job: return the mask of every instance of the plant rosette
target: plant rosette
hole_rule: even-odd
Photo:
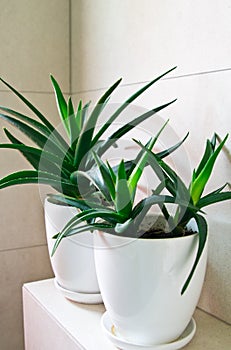
[[[55,255],[50,258],[51,263],[55,278],[55,286],[65,297],[73,301],[82,303],[95,304],[102,303],[102,299],[97,279],[95,266],[93,246],[93,237],[91,232],[89,231],[67,239],[63,241]],[[76,215],[76,209],[69,206],[56,205],[45,199],[44,210],[46,232],[49,254],[51,255],[54,243],[52,237],[64,227],[66,223]]]
[[[207,140],[205,150],[197,168],[193,170],[190,183],[186,185],[178,174],[157,154],[153,152],[153,148],[166,124],[164,124],[157,134],[144,145],[136,141],[141,149],[132,168],[127,171],[123,158],[116,170],[94,153],[95,160],[102,175],[101,182],[96,182],[93,173],[85,176],[90,177],[104,200],[98,203],[88,203],[88,208],[71,219],[60,233],[55,236],[56,240],[53,250],[54,254],[62,240],[90,229],[99,232],[94,234],[96,270],[101,291],[106,308],[111,319],[114,333],[121,340],[135,346],[142,346],[155,349],[165,345],[166,350],[174,342],[172,349],[176,349],[185,345],[194,334],[195,322],[191,319],[201,292],[206,266],[208,238],[208,227],[204,214],[204,208],[212,204],[231,199],[231,191],[223,191],[226,184],[209,193],[203,193],[211,175],[216,160],[227,139],[228,135],[217,145],[218,138],[215,133],[211,140]],[[152,194],[135,203],[135,196],[143,171],[148,163],[159,182],[152,190]],[[158,236],[154,229],[149,230],[146,226],[150,210],[154,207],[160,211],[167,225]],[[86,201],[73,200],[65,196],[52,195],[49,200],[70,204],[78,208]],[[189,327],[192,331],[183,343],[176,340]],[[128,349],[125,344],[121,348]]]
[[[205,274],[207,258],[207,242],[194,275],[185,293],[181,294],[182,287],[195,260],[198,247],[198,232],[181,237],[148,239],[144,238],[135,239],[102,232],[94,232],[95,256],[96,269],[101,292],[107,312],[113,326],[111,330],[117,337],[134,345],[147,346],[166,344],[176,340],[185,330],[191,319],[197,304],[201,291]],[[195,229],[195,221],[191,225]]]
[[[149,118],[154,117],[157,113],[172,104],[174,100],[140,114],[127,123],[119,126],[112,133],[108,128],[116,123],[122,112],[128,108],[143,93],[167,74],[171,72],[174,68],[149,82],[118,106],[118,108],[107,114],[107,118],[102,125],[100,119],[102,113],[108,105],[111,96],[121,82],[121,78],[107,89],[92,109],[90,109],[90,102],[84,104],[80,100],[76,109],[70,96],[67,101],[57,81],[51,76],[58,111],[63,127],[61,131],[49,121],[47,117],[24,96],[6,81],[0,78],[1,82],[11,90],[30,112],[32,116],[20,112],[8,107],[0,105],[0,118],[18,130],[34,144],[26,144],[9,130],[5,128],[3,129],[8,142],[0,144],[0,149],[16,150],[30,163],[30,169],[14,172],[0,179],[0,190],[11,186],[29,184],[49,185],[52,189],[46,195],[54,190],[62,196],[74,199],[80,204],[79,211],[89,209],[82,200],[86,195],[94,195],[96,188],[89,181],[81,181],[81,193],[79,183],[78,172],[85,174],[93,168],[95,163],[92,151],[97,151],[98,156],[103,156],[119,139]],[[70,299],[80,301],[85,300],[83,294],[86,293],[87,300],[91,303],[94,295],[98,296],[98,288],[93,260],[92,239],[88,230],[77,237],[72,237],[61,244],[56,255],[50,259],[56,278],[56,286]],[[68,220],[74,216],[67,208],[54,204],[50,205],[46,199],[45,209],[46,225],[49,250],[51,253],[51,236],[62,230]],[[93,169],[95,176],[99,175],[97,167]],[[162,156],[166,156],[169,152],[165,152]],[[127,161],[127,169],[131,162]],[[109,136],[104,136],[107,131]],[[172,151],[180,145],[176,145]]]

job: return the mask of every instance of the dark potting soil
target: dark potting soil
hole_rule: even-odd
[[[168,238],[179,237],[192,235],[192,234],[196,233],[196,232],[190,229],[191,230],[184,229],[183,231],[179,232],[166,232],[162,230],[158,229],[152,229],[152,230],[145,232],[139,236],[139,238],[146,239],[153,239]]]

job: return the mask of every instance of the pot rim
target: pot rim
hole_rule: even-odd
[[[115,237],[122,240],[127,241],[134,241],[139,240],[143,242],[145,241],[150,242],[159,241],[157,242],[173,240],[187,239],[191,239],[191,238],[199,235],[198,231],[197,233],[196,231],[191,234],[183,236],[174,237],[158,238],[145,238],[133,237],[117,235],[113,233],[103,232],[105,231],[94,230],[93,234],[101,234]]]
[[[149,238],[135,237],[125,236],[118,234],[113,233],[105,232],[102,230],[94,230],[94,232],[106,234],[111,236],[120,238],[121,240],[124,239],[124,241],[133,241],[137,240],[150,242],[151,241],[160,241],[184,239],[190,239],[190,237],[198,236],[199,234],[197,230],[193,230],[193,232],[189,234],[181,236],[173,237],[167,237],[163,238],[155,237]],[[151,214],[149,214],[145,217],[160,217],[164,218],[163,215],[155,213]],[[195,219],[192,218],[188,223],[187,226],[189,226],[191,221],[195,222]]]

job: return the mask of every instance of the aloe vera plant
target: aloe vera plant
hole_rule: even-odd
[[[104,200],[103,202],[97,201],[90,202],[87,198],[79,200],[65,196],[57,195],[51,195],[49,200],[55,203],[70,205],[81,209],[82,211],[73,218],[55,238],[55,242],[53,252],[54,253],[62,239],[69,236],[77,234],[86,230],[102,230],[114,234],[127,236],[136,235],[139,237],[139,226],[146,214],[153,205],[157,205],[161,210],[169,225],[168,238],[170,233],[172,237],[177,237],[185,235],[187,225],[191,219],[195,219],[198,227],[199,243],[196,258],[191,270],[182,288],[181,293],[183,294],[189,285],[202,253],[207,239],[207,223],[202,211],[203,208],[214,203],[231,199],[231,191],[222,192],[225,185],[214,191],[203,196],[203,192],[211,174],[216,160],[227,139],[228,134],[216,149],[217,135],[215,134],[211,141],[207,140],[206,148],[199,166],[193,171],[192,178],[190,185],[186,186],[182,180],[170,166],[161,159],[159,155],[154,153],[152,149],[159,135],[162,130],[144,146],[136,140],[135,142],[142,148],[137,158],[138,160],[130,172],[126,172],[124,161],[121,160],[117,172],[115,172],[108,162],[103,162],[97,154],[94,154],[95,160],[100,170],[103,182],[95,183],[94,176],[85,174],[85,176],[91,176],[92,180]],[[152,191],[152,195],[148,196],[135,205],[134,199],[138,183],[147,162],[149,164],[159,179],[159,185]],[[176,209],[172,215],[167,207],[169,203],[175,205]]]
[[[56,236],[56,241],[53,252],[54,253],[59,244],[64,237],[70,236],[89,229],[98,228],[115,233],[123,233],[128,234],[132,225],[134,228],[134,219],[141,213],[138,209],[139,205],[134,207],[136,190],[139,180],[146,165],[148,157],[146,150],[141,150],[137,156],[138,162],[128,171],[126,171],[124,160],[120,161],[117,171],[114,170],[108,162],[103,162],[99,156],[95,153],[93,154],[97,165],[101,174],[101,181],[96,181],[93,171],[89,173],[85,172],[77,171],[78,176],[84,176],[90,179],[97,189],[98,200],[94,200],[93,196],[87,198],[77,199],[60,195],[50,195],[49,200],[54,203],[70,205],[78,208],[83,211],[76,215],[66,226],[61,233]],[[162,128],[157,135],[148,142],[147,146],[147,150],[151,150],[156,142],[159,135],[163,128]],[[101,223],[95,222],[96,217],[105,220]],[[174,198],[169,198],[170,202],[174,202]],[[163,197],[160,197],[160,202],[163,201]],[[83,222],[84,220],[84,225],[78,225]]]
[[[203,195],[204,190],[212,173],[215,162],[225,143],[228,137],[228,133],[216,149],[218,138],[216,132],[211,140],[207,140],[205,150],[201,160],[197,168],[193,170],[191,181],[188,187],[181,178],[170,166],[150,150],[146,147],[137,142],[149,155],[148,162],[160,180],[160,185],[152,192],[159,196],[163,189],[167,189],[170,194],[176,198],[177,208],[174,215],[170,215],[165,204],[161,208],[162,212],[169,224],[172,231],[172,235],[184,235],[185,228],[191,219],[195,218],[198,228],[199,238],[199,242],[197,254],[194,264],[182,289],[182,294],[184,293],[188,286],[198,263],[206,242],[207,238],[208,225],[204,215],[203,208],[215,203],[231,199],[231,191],[223,191],[227,184],[227,183],[210,193]],[[143,207],[149,204],[150,199],[148,198],[143,201]],[[188,206],[184,204],[188,202]]]
[[[35,170],[25,170],[13,173],[5,177],[0,180],[0,189],[10,186],[31,183],[47,184],[53,187],[56,191],[75,198],[79,198],[84,193],[90,191],[89,182],[85,182],[85,189],[81,181],[81,186],[83,193],[80,194],[78,181],[75,175],[77,170],[88,171],[93,166],[94,162],[91,151],[92,149],[97,150],[97,154],[101,155],[119,139],[128,132],[148,118],[170,105],[174,100],[161,106],[155,108],[133,119],[133,121],[121,127],[104,140],[103,137],[105,132],[109,127],[130,104],[145,91],[163,77],[174,69],[173,68],[153,80],[137,91],[122,104],[116,111],[109,115],[107,120],[100,129],[96,132],[96,126],[101,113],[107,104],[112,94],[121,82],[121,78],[116,82],[105,92],[91,112],[89,114],[89,107],[90,103],[84,104],[80,101],[76,111],[75,111],[71,97],[66,101],[60,87],[52,75],[51,79],[56,98],[57,106],[61,120],[66,131],[68,141],[63,137],[49,121],[31,102],[12,86],[2,79],[0,79],[34,114],[37,120],[12,109],[0,105],[0,118],[6,121],[18,129],[37,145],[37,147],[28,146],[13,135],[10,131],[5,128],[4,131],[10,143],[4,143],[0,144],[0,148],[18,150],[28,161]],[[127,167],[131,164],[128,161]]]

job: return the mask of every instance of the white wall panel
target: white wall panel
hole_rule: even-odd
[[[76,44],[72,45],[73,58],[72,71],[73,91],[77,92],[106,86],[119,76],[124,76],[129,83],[148,80],[155,74],[176,64],[179,68],[175,75],[180,75],[224,69],[230,69],[231,43],[230,33],[231,29],[230,19],[231,15],[231,5],[229,0],[216,1],[204,0],[179,0],[175,1],[169,0],[125,0],[121,1],[115,0],[106,1],[102,0],[81,0],[72,2],[72,42]]]

